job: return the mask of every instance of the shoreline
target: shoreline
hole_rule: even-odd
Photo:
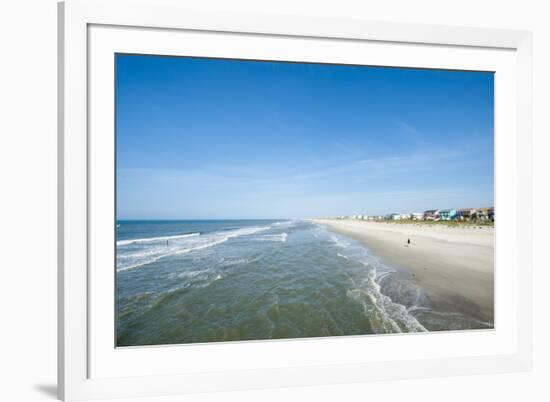
[[[494,321],[494,228],[452,227],[406,224],[394,225],[380,222],[322,219],[311,219],[311,221],[324,226],[330,230],[354,239],[365,245],[377,257],[384,263],[409,275],[411,280],[420,286],[430,298],[477,316],[482,320]],[[407,246],[407,239],[411,239],[411,244]]]

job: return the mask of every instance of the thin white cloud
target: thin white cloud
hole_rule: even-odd
[[[299,174],[291,177],[296,180],[307,180],[328,177],[341,174],[350,174],[354,173],[371,174],[390,174],[415,168],[428,166],[431,164],[441,163],[462,157],[466,154],[462,151],[453,149],[444,149],[442,150],[437,150],[427,153],[420,153],[409,155],[392,156],[388,157],[362,159],[351,162]]]
[[[400,121],[399,123],[398,121],[398,126],[406,132],[415,136],[416,137],[417,137],[421,136],[421,132],[418,130],[412,125],[406,122],[402,121]]]

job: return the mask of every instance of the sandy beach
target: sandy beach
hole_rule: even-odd
[[[385,264],[401,270],[422,288],[432,299],[467,310],[484,320],[494,322],[494,227],[449,227],[437,225],[422,225],[342,220],[317,219],[313,221],[323,225],[332,231],[350,237],[362,243]],[[407,239],[411,239],[411,244],[407,246]]]

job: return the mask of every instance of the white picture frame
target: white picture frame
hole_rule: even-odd
[[[273,15],[247,15],[185,9],[178,0],[70,0],[59,4],[59,247],[58,391],[60,398],[66,400],[167,395],[182,393],[355,382],[373,380],[506,372],[530,369],[532,357],[531,324],[532,199],[531,134],[532,39],[530,32],[487,29],[420,25],[354,20],[323,20],[305,17]],[[411,336],[326,338],[314,340],[251,342],[232,345],[194,345],[117,350],[108,342],[113,333],[108,314],[109,302],[99,303],[97,293],[113,294],[108,276],[97,274],[92,265],[101,257],[102,246],[91,248],[90,243],[99,244],[107,229],[98,219],[106,210],[101,208],[101,199],[110,199],[108,176],[106,189],[99,189],[93,178],[113,173],[108,169],[99,170],[93,160],[108,158],[112,109],[112,77],[107,68],[110,56],[119,51],[167,54],[192,52],[196,55],[220,55],[222,50],[201,40],[201,34],[227,41],[226,54],[259,59],[278,57],[287,60],[326,60],[352,63],[353,49],[364,45],[372,52],[359,64],[402,65],[406,59],[392,58],[397,48],[413,67],[492,69],[502,78],[495,91],[497,119],[495,124],[497,201],[509,211],[511,217],[497,226],[497,298],[508,304],[497,313],[494,331]],[[402,352],[401,356],[384,359],[351,352],[370,343],[382,350],[391,348]],[[180,370],[177,365],[183,355],[190,364]],[[304,40],[311,44],[311,53],[303,52]],[[276,49],[285,47],[284,52],[277,56]],[[449,345],[453,345],[453,353],[445,353]],[[499,176],[508,183],[499,186]],[[194,43],[185,49],[181,43]],[[277,46],[282,42],[295,46]]]

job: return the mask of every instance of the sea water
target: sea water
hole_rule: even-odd
[[[331,232],[319,225],[308,221],[277,220],[131,221],[117,221],[116,294],[116,337],[118,346],[152,345],[243,340],[254,340],[411,332],[448,329],[491,328],[491,324],[440,303],[436,303],[417,286],[409,274],[384,265],[364,246],[353,240]]]

